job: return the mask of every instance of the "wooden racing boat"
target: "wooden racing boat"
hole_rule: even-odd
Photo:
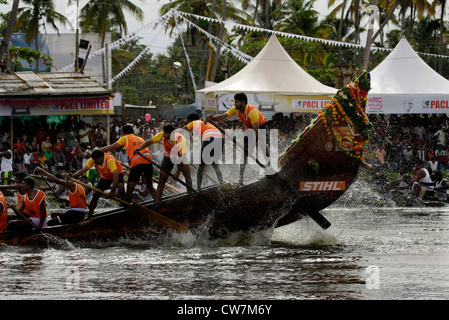
[[[312,122],[292,143],[279,158],[279,171],[274,174],[268,174],[254,182],[243,186],[230,188],[215,186],[202,189],[199,195],[191,192],[167,197],[158,203],[151,202],[143,203],[143,207],[148,208],[187,227],[191,233],[206,232],[212,238],[227,237],[230,233],[238,231],[257,231],[288,224],[298,220],[307,215],[311,217],[325,229],[331,224],[319,212],[330,205],[339,198],[352,183],[358,172],[360,165],[366,165],[363,159],[363,151],[368,139],[368,131],[371,125],[367,119],[365,111],[367,93],[370,88],[369,74],[363,71],[352,83],[339,90],[337,94]],[[46,234],[76,242],[109,241],[127,237],[145,238],[168,232],[167,229],[154,221],[147,211],[134,207],[117,209],[96,214],[91,220],[71,225],[53,226],[43,230]],[[43,236],[35,231],[9,232],[0,233],[0,243],[31,245],[36,243],[36,236]]]

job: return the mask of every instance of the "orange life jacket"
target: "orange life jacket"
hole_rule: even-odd
[[[80,184],[76,183],[76,188],[74,192],[72,193],[69,188],[68,192],[70,208],[81,208],[86,209],[87,207],[87,203],[85,191],[83,187]]]
[[[111,155],[107,153],[105,153],[105,158],[101,166],[94,164],[95,168],[99,171],[102,178],[106,180],[113,180],[113,174],[109,169],[107,165],[109,161],[115,161],[117,167],[118,173],[119,174],[123,173],[123,169],[120,163]]]
[[[249,114],[252,112],[257,112],[259,115],[259,126],[260,126],[267,122],[267,120],[259,110],[255,107],[251,105],[247,105],[246,110],[246,114],[239,111],[238,109],[237,111],[238,116],[247,129],[252,128],[252,124],[250,118],[249,119]]]
[[[197,120],[192,122],[193,127],[193,131],[201,137],[203,142],[204,141],[211,137],[218,138],[223,138],[223,137],[220,131],[213,125],[209,123],[205,123],[201,120]]]
[[[125,148],[126,151],[131,164],[131,168],[139,164],[148,164],[149,162],[143,158],[143,157],[138,154],[134,154],[134,150],[140,147],[145,141],[144,139],[133,134],[129,134],[125,136],[127,139],[127,144]],[[148,148],[146,148],[142,150],[139,152],[152,160],[152,157]]]
[[[4,204],[3,205],[3,209],[4,210],[0,211],[0,233],[2,233],[6,228],[8,216],[7,205],[6,200],[2,192],[0,190],[0,203]]]
[[[170,141],[170,139],[168,139],[164,138],[164,154],[167,158],[171,158],[171,151],[175,145],[176,146],[182,139],[184,139],[183,135],[177,132],[175,132],[175,136],[174,141]],[[179,151],[178,152],[179,154]]]
[[[37,218],[41,218],[40,205],[42,202],[45,204],[46,195],[45,194],[42,190],[38,190],[34,199],[29,200],[28,194],[25,194],[23,201],[25,205],[24,214],[25,212],[28,216]],[[47,216],[47,212],[45,212],[45,219]]]

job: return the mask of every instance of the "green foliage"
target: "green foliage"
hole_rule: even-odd
[[[43,61],[46,66],[51,67],[53,66],[53,61],[51,57],[44,54],[42,52],[35,49],[29,49],[29,48],[10,46],[10,52],[11,60],[13,64],[16,68],[20,68],[22,65],[21,60],[27,61],[30,65],[38,59]]]

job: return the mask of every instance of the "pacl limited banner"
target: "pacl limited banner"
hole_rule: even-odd
[[[408,96],[400,95],[384,95],[374,96],[368,95],[368,99],[366,111],[367,113],[376,114],[428,114],[449,113],[449,95],[431,95],[427,96],[419,95],[412,95]]]

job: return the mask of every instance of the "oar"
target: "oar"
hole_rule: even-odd
[[[322,215],[317,211],[304,210],[321,228],[326,229],[330,227],[331,223]],[[273,174],[282,185],[288,191],[291,196],[296,198],[301,197],[297,192],[297,191],[292,188],[291,185],[276,172]],[[256,162],[260,166],[266,170],[270,168],[263,164],[259,160],[254,158],[253,156],[249,154]],[[209,122],[219,129],[226,136],[232,138],[219,126],[215,122],[211,121]],[[237,146],[243,149],[245,148],[232,139],[233,143]]]
[[[179,179],[175,179],[173,174],[170,172],[166,170],[160,165],[151,159],[144,155],[139,151],[136,153],[138,154],[146,160],[154,165],[166,173],[171,177],[182,184],[183,185],[189,190],[191,191],[201,198],[206,196],[201,194],[196,190],[192,187],[187,184],[183,181]]]
[[[41,234],[46,235],[41,229],[40,227],[36,225],[27,217],[19,210],[15,208],[10,208],[17,214],[18,214],[32,226],[40,232]]]
[[[129,203],[121,199],[111,195],[107,193],[102,190],[84,183],[73,178],[69,179],[81,185],[106,196],[121,203],[126,206],[131,208],[136,207],[140,210],[144,211],[150,215],[153,221],[165,227],[171,228],[179,232],[188,232],[188,227],[162,215],[157,212],[153,210],[140,205],[136,203]]]
[[[50,189],[58,201],[60,201],[64,208],[67,209],[67,208],[64,202],[65,200],[59,197],[59,195],[57,195],[55,191],[52,187],[47,180],[39,170],[38,171],[38,172],[41,177],[46,183],[47,185]]]

